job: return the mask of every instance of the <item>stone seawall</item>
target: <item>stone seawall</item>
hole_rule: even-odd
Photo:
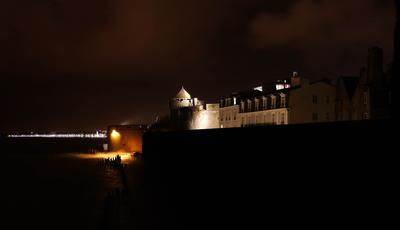
[[[349,122],[302,125],[188,131],[174,132],[149,132],[144,135],[143,151],[146,175],[147,198],[152,205],[148,207],[149,225],[151,229],[173,228],[178,229],[230,228],[242,227],[247,229],[277,226],[286,227],[348,226],[348,222],[355,226],[382,226],[387,210],[382,206],[390,200],[388,194],[392,185],[390,163],[394,153],[389,150],[389,144],[392,138],[389,132],[392,128],[392,121],[378,121],[374,122]],[[377,146],[381,151],[369,151]]]

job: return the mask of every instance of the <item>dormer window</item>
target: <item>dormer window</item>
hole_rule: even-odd
[[[286,95],[284,94],[279,95],[281,96],[280,105],[281,109],[282,108],[286,107]]]
[[[261,106],[263,106],[263,110],[266,110],[267,108],[267,98],[263,97],[262,101],[263,105]]]
[[[247,102],[247,111],[250,112],[251,110],[252,102],[253,101],[249,100]]]
[[[255,111],[258,111],[259,109],[259,100],[257,99],[254,100],[255,104]]]
[[[271,109],[275,109],[276,107],[276,96],[272,95],[271,96]]]
[[[242,100],[240,103],[240,111],[243,112],[244,112],[244,103]]]

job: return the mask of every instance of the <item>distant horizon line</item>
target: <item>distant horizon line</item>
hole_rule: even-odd
[[[101,138],[107,138],[107,136],[106,131],[96,131],[96,132],[76,133],[53,133],[55,132],[47,133],[36,133],[30,132],[28,135],[27,133],[23,134],[6,134],[5,136],[9,138],[96,138],[94,139]]]

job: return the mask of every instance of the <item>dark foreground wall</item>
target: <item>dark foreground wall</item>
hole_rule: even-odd
[[[267,227],[324,227],[333,226],[342,227],[379,226],[386,225],[393,214],[388,208],[392,202],[390,195],[393,187],[393,169],[390,163],[396,153],[389,148],[394,143],[390,133],[393,129],[391,121],[379,121],[287,126],[280,126],[176,132],[163,132],[145,133],[143,149],[146,174],[147,199],[146,226],[150,229],[163,229],[167,228],[180,229],[230,228],[259,229]]]

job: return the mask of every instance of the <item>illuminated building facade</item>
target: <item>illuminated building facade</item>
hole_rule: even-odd
[[[286,80],[269,83],[263,85],[240,93],[234,93],[228,97],[220,100],[220,127],[223,128],[252,126],[269,125],[281,125],[302,123],[323,122],[333,121],[335,112],[335,87],[327,81],[323,80],[309,83],[308,79],[301,79],[296,71],[291,78]]]
[[[182,87],[181,89],[175,97],[170,99],[169,107],[170,107],[170,129],[181,130],[206,129],[219,128],[219,104],[206,104],[202,101],[198,100],[198,98],[192,98],[190,94]]]
[[[114,152],[142,152],[142,141],[143,135],[147,128],[145,125],[114,125],[108,127],[107,131],[108,145],[108,150]]]

